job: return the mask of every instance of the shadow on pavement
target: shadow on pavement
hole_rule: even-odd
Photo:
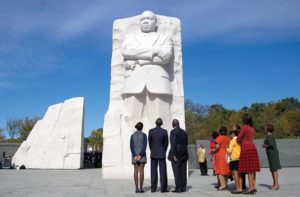
[[[266,187],[264,188],[271,189],[272,187],[273,186],[266,184],[259,184],[259,186]]]
[[[190,176],[196,171],[191,170],[189,170],[189,176]]]

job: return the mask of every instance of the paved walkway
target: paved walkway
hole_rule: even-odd
[[[189,171],[191,175],[188,181],[189,190],[185,193],[179,194],[169,193],[161,194],[160,192],[152,193],[149,190],[150,181],[145,179],[145,187],[146,193],[142,194],[135,194],[133,181],[127,180],[103,180],[101,177],[101,169],[86,169],[84,170],[0,170],[0,197],[13,197],[17,196],[28,197],[69,197],[86,196],[90,197],[109,196],[184,196],[237,196],[231,194],[227,191],[221,191],[219,192],[214,189],[213,184],[215,183],[216,177],[211,176],[201,177],[198,170]],[[300,196],[300,168],[286,168],[280,171],[280,184],[281,186],[279,191],[271,191],[268,189],[272,183],[271,176],[268,169],[263,169],[257,176],[258,192],[255,196]],[[171,180],[169,181],[170,187],[174,187],[174,182]]]

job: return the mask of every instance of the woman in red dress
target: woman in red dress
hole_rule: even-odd
[[[248,194],[253,194],[256,192],[255,185],[256,172],[260,172],[260,166],[258,154],[256,147],[253,140],[254,139],[255,131],[253,127],[253,122],[251,117],[247,114],[243,117],[243,121],[244,125],[241,130],[239,136],[238,134],[237,140],[241,145],[241,150],[239,164],[238,172],[241,173],[239,174],[244,173],[248,174],[249,187],[247,192],[244,193]]]
[[[228,189],[227,188],[227,183],[228,177],[230,174],[229,165],[227,161],[226,162],[226,157],[227,153],[226,149],[230,142],[230,140],[227,136],[227,128],[225,127],[221,127],[221,128],[219,131],[220,136],[216,138],[215,142],[217,151],[215,155],[215,167],[216,173],[218,176],[220,182],[220,186],[218,189],[219,191]]]

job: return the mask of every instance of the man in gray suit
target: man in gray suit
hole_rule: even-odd
[[[164,119],[170,115],[170,106],[172,99],[172,90],[170,80],[170,76],[168,72],[173,54],[173,42],[170,35],[157,33],[157,17],[153,12],[145,11],[140,15],[140,27],[141,31],[136,34],[130,34],[126,36],[122,45],[122,53],[126,72],[125,73],[124,83],[122,92],[127,113],[131,118],[132,122],[138,121],[143,117],[161,117]],[[149,124],[156,120],[149,120]]]

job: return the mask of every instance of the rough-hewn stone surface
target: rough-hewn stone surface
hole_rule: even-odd
[[[23,142],[14,156],[12,160],[12,163],[19,166],[23,164],[28,168],[47,169],[77,169],[82,168],[83,162],[83,134],[84,112],[84,98],[80,97],[78,98],[73,98],[65,101],[65,102],[50,106],[42,120],[38,121],[31,132],[26,141]]]

